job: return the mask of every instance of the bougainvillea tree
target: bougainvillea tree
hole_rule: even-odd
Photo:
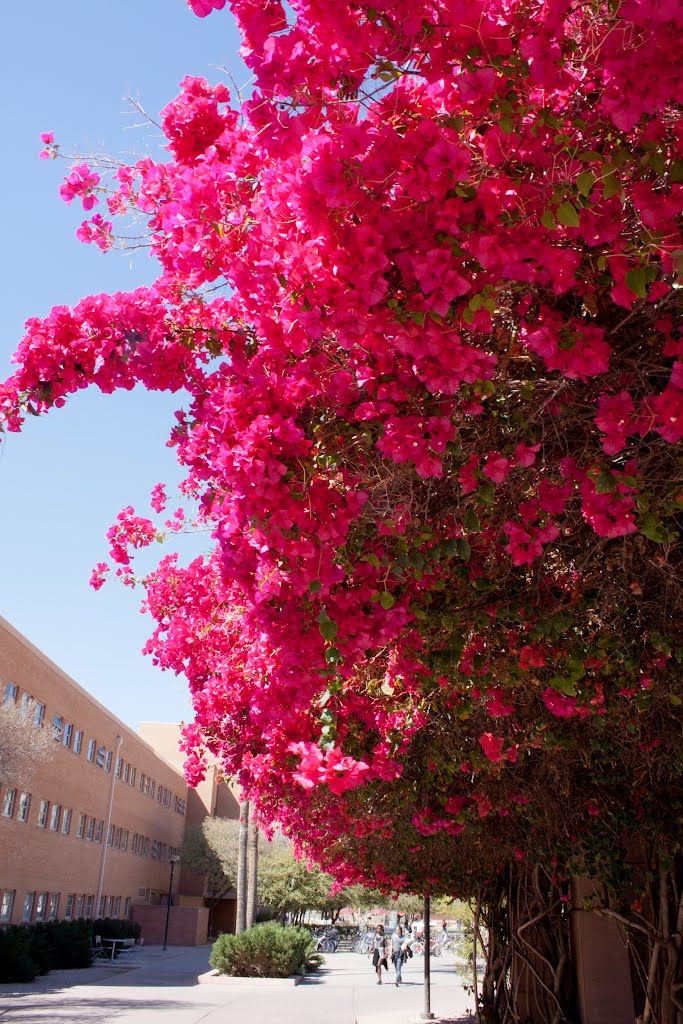
[[[0,401],[6,429],[19,430],[25,413],[40,414],[83,387],[166,389],[183,395],[170,439],[187,474],[182,491],[214,538],[213,551],[185,566],[171,553],[142,582],[156,627],[146,649],[160,665],[188,676],[196,717],[185,733],[189,779],[200,776],[206,749],[219,756],[260,810],[341,880],[471,894],[518,866],[543,862],[560,890],[566,869],[607,872],[628,833],[644,842],[644,899],[676,910],[676,815],[680,810],[680,554],[677,521],[683,502],[679,443],[683,435],[683,348],[677,316],[682,249],[679,222],[683,181],[678,0],[402,0],[324,4],[309,0],[232,0],[255,90],[245,100],[199,78],[186,78],[161,117],[168,153],[103,175],[86,162],[70,169],[60,195],[88,211],[78,236],[106,250],[116,243],[116,220],[144,219],[160,270],[155,285],[126,294],[98,295],[29,322]],[[184,526],[183,510],[164,518],[167,496],[159,484],[151,498],[160,522],[127,507],[109,532],[111,560],[125,582],[133,582],[132,551]],[[658,950],[650,996],[677,957],[671,920]],[[225,8],[225,0],[190,0],[199,17]],[[110,566],[101,562],[92,579],[99,586]],[[43,156],[60,153],[48,132]]]

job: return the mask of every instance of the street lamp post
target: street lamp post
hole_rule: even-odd
[[[431,1011],[431,1007],[430,946],[431,935],[430,920],[430,914],[431,912],[429,895],[425,894],[423,898],[424,945],[424,1006],[423,1011],[419,1018],[420,1021],[433,1021],[436,1015]]]
[[[163,946],[163,950],[166,950],[167,946],[167,942],[169,923],[172,894],[173,877],[175,864],[179,862],[180,858],[176,855],[171,855],[169,859],[171,867],[167,900],[165,925]]]

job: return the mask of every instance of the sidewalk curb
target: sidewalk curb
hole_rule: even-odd
[[[299,985],[304,979],[300,974],[286,978],[236,977],[225,975],[220,975],[217,970],[212,970],[203,974],[198,975],[197,980],[199,984],[209,984],[240,988],[249,986],[259,988],[289,988]]]

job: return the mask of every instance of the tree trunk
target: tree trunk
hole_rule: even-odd
[[[252,812],[248,824],[247,849],[247,885],[246,908],[246,928],[252,927],[256,920],[258,900],[258,839],[259,835],[257,823]]]
[[[236,933],[238,934],[245,930],[247,914],[247,848],[249,813],[249,801],[241,801],[240,806],[237,873],[236,898]]]

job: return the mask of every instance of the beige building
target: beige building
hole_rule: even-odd
[[[0,617],[0,701],[15,702],[26,709],[32,728],[49,730],[55,745],[49,762],[35,762],[26,777],[6,780],[0,787],[0,924],[105,916],[141,919],[154,932],[147,941],[157,941],[160,911],[165,908],[173,859],[178,857],[187,823],[198,824],[207,813],[236,815],[234,798],[214,769],[198,791],[188,790],[177,745],[179,725],[146,725],[140,735],[131,730]],[[190,907],[203,907],[203,880],[176,869],[173,880],[173,927],[184,941],[205,941],[207,911],[190,913]],[[179,908],[184,905],[188,911],[184,918]]]

